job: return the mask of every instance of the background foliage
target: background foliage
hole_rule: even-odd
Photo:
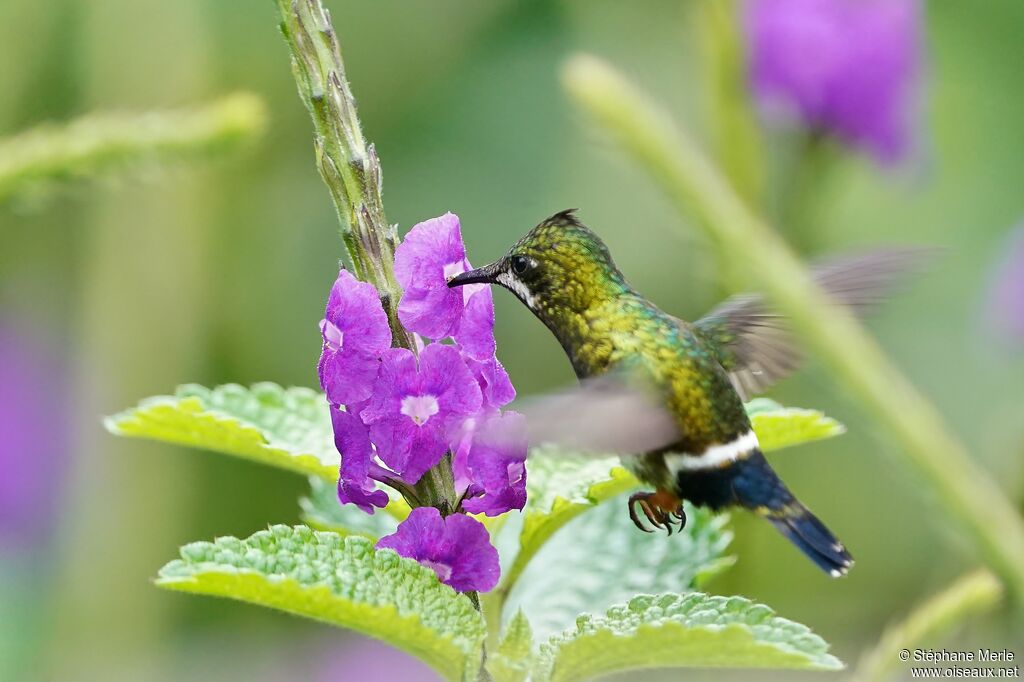
[[[44,356],[54,375],[49,415],[69,446],[38,453],[56,463],[34,508],[43,523],[33,542],[1,545],[0,661],[21,660],[38,676],[81,679],[168,679],[244,675],[252,679],[330,676],[340,656],[352,672],[358,657],[336,630],[227,602],[180,598],[149,585],[172,546],[225,533],[245,538],[275,522],[298,522],[305,480],[185,448],[109,438],[99,418],[190,379],[204,385],[269,380],[283,385],[313,386],[323,300],[341,253],[333,210],[311,161],[309,119],[296,98],[272,3],[134,0],[35,2],[10,0],[0,5],[0,135],[97,110],[145,110],[196,105],[240,88],[263,96],[268,106],[268,134],[239,156],[197,165],[147,165],[139,178],[108,178],[35,196],[14,196],[0,206],[0,321]],[[357,3],[330,1],[366,131],[383,159],[388,216],[402,227],[450,209],[461,214],[470,253],[482,260],[497,254],[542,216],[573,205],[606,240],[632,282],[669,311],[692,319],[722,295],[705,244],[681,237],[676,214],[642,176],[591,134],[560,90],[556,72],[563,57],[580,48],[611,58],[697,131],[709,130],[695,1],[527,0]],[[883,241],[932,243],[948,248],[937,269],[891,303],[869,325],[986,465],[1019,499],[1024,483],[1024,359],[990,339],[980,321],[989,272],[1006,232],[1024,213],[1019,187],[1024,138],[1012,134],[1024,116],[1024,93],[1019,86],[1024,6],[1013,0],[992,0],[983,4],[938,2],[927,5],[928,77],[919,127],[919,151],[908,166],[886,172],[863,158],[844,163],[828,186],[827,208],[805,252],[832,252]],[[709,582],[712,592],[745,595],[813,628],[848,662],[889,622],[977,562],[938,525],[907,471],[893,467],[857,406],[814,364],[771,394],[785,405],[813,405],[846,424],[848,434],[774,456],[784,478],[845,540],[859,561],[849,579],[831,583],[768,529],[737,513],[732,519],[734,568]],[[511,297],[497,295],[500,356],[524,394],[563,384],[572,377],[556,343]],[[1007,625],[994,619],[960,634],[955,646],[1012,646]],[[782,141],[775,139],[772,158],[783,165]]]

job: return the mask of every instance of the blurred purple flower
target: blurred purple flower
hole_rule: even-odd
[[[411,655],[378,640],[366,637],[346,637],[340,644],[335,637],[325,641],[321,648],[322,652],[315,659],[317,664],[312,674],[303,674],[302,668],[308,657],[301,661],[288,661],[289,665],[277,680],[291,682],[296,679],[307,679],[313,682],[360,682],[366,680],[385,680],[399,682],[441,682],[442,678],[424,663]]]
[[[66,453],[66,426],[67,412],[62,406],[62,370],[46,352],[39,340],[0,323],[0,548],[0,557],[10,545],[28,548],[44,543],[54,520],[55,502],[60,499],[58,482]]]
[[[394,534],[381,538],[377,544],[378,548],[392,549],[402,556],[413,559],[433,570],[441,581],[460,592],[471,591],[485,592],[491,590],[497,583],[500,573],[498,553],[491,544],[488,531],[480,522],[463,514],[453,514],[443,519],[437,509],[430,507],[421,507],[412,510]]]
[[[867,149],[880,161],[890,162],[899,159],[909,148],[913,92],[919,72],[919,0],[750,0],[747,5],[746,22],[752,86],[762,108],[768,111],[782,110],[799,116],[807,126],[830,131],[847,142]]]
[[[407,329],[435,340],[450,336],[474,359],[485,360],[495,354],[493,298],[489,286],[481,284],[449,289],[446,282],[451,277],[471,269],[462,239],[459,219],[455,214],[448,213],[415,225],[395,252],[395,274],[404,292],[398,308],[399,319]]]
[[[381,461],[410,484],[415,484],[426,471],[439,461],[449,447],[451,436],[461,421],[471,416],[480,409],[482,401],[480,388],[455,347],[435,343],[427,346],[419,356],[419,367],[413,353],[405,349],[390,349],[384,352],[380,372],[370,400],[361,413],[362,420],[370,426],[370,433]]]
[[[352,412],[342,411],[332,405],[330,409],[336,447],[341,455],[340,473],[337,488],[338,499],[342,504],[349,503],[354,504],[368,514],[373,514],[375,507],[384,508],[389,500],[388,496],[383,490],[377,490],[373,480],[385,482],[388,475],[375,462],[367,428],[358,417],[358,408],[354,407]]]
[[[323,348],[318,367],[320,382],[328,397],[329,402],[335,405],[361,401],[369,397],[378,371],[380,354],[391,345],[391,331],[377,291],[371,284],[360,282],[348,271],[341,270],[330,292],[324,318],[320,324],[323,340]]]
[[[507,412],[502,415],[483,420],[479,425],[475,424],[467,432],[455,455],[453,466],[457,489],[465,491],[462,507],[469,513],[480,513],[490,516],[497,516],[514,509],[522,510],[526,501],[526,461],[528,448],[525,419],[519,413]]]
[[[995,269],[987,307],[988,324],[1001,336],[1017,343],[1024,343],[1024,224],[1010,232],[1008,238],[1001,251],[1002,255]]]

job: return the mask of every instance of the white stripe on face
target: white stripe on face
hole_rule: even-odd
[[[507,288],[518,296],[529,308],[533,309],[535,304],[534,298],[527,286],[510,272],[504,271],[496,275],[496,281]]]
[[[728,463],[744,457],[759,446],[756,434],[751,430],[728,443],[711,446],[699,455],[681,454],[669,454],[665,456],[666,463],[673,475],[681,471],[693,471],[717,468]]]

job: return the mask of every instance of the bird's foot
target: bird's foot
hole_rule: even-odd
[[[637,527],[645,532],[654,532],[646,527],[637,513],[638,507],[654,528],[665,529],[668,535],[672,534],[674,530],[682,530],[686,523],[686,517],[680,498],[665,490],[659,489],[655,492],[642,492],[633,494],[629,499],[628,503],[631,519]],[[678,529],[674,528],[674,524],[678,524]]]

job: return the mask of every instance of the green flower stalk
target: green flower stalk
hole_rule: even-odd
[[[232,149],[261,135],[266,127],[266,113],[263,101],[250,93],[236,93],[199,108],[143,113],[104,113],[92,114],[62,125],[46,124],[0,141],[0,203],[54,182],[88,178],[150,161],[209,155]]]
[[[727,271],[741,264],[787,316],[810,348],[828,365],[847,389],[859,397],[902,447],[897,450],[937,495],[952,519],[964,526],[983,559],[1003,581],[1014,598],[1024,599],[1024,522],[998,486],[949,431],[935,408],[917,391],[849,313],[831,304],[800,262],[774,230],[754,213],[687,135],[667,115],[617,71],[595,57],[579,56],[568,62],[563,75],[566,88],[579,105],[594,117],[664,190],[682,214],[698,216],[697,224],[713,239]]]
[[[319,0],[276,0],[282,19],[280,27],[292,53],[292,65],[300,96],[310,113],[314,126],[314,143],[318,168],[330,192],[341,226],[341,235],[349,255],[353,271],[359,279],[373,284],[380,294],[390,322],[395,346],[416,350],[413,340],[398,321],[397,308],[401,292],[392,267],[398,242],[397,229],[387,223],[382,202],[382,181],[381,166],[373,145],[366,142],[358,119],[356,105],[348,83],[338,42],[327,11]]]

